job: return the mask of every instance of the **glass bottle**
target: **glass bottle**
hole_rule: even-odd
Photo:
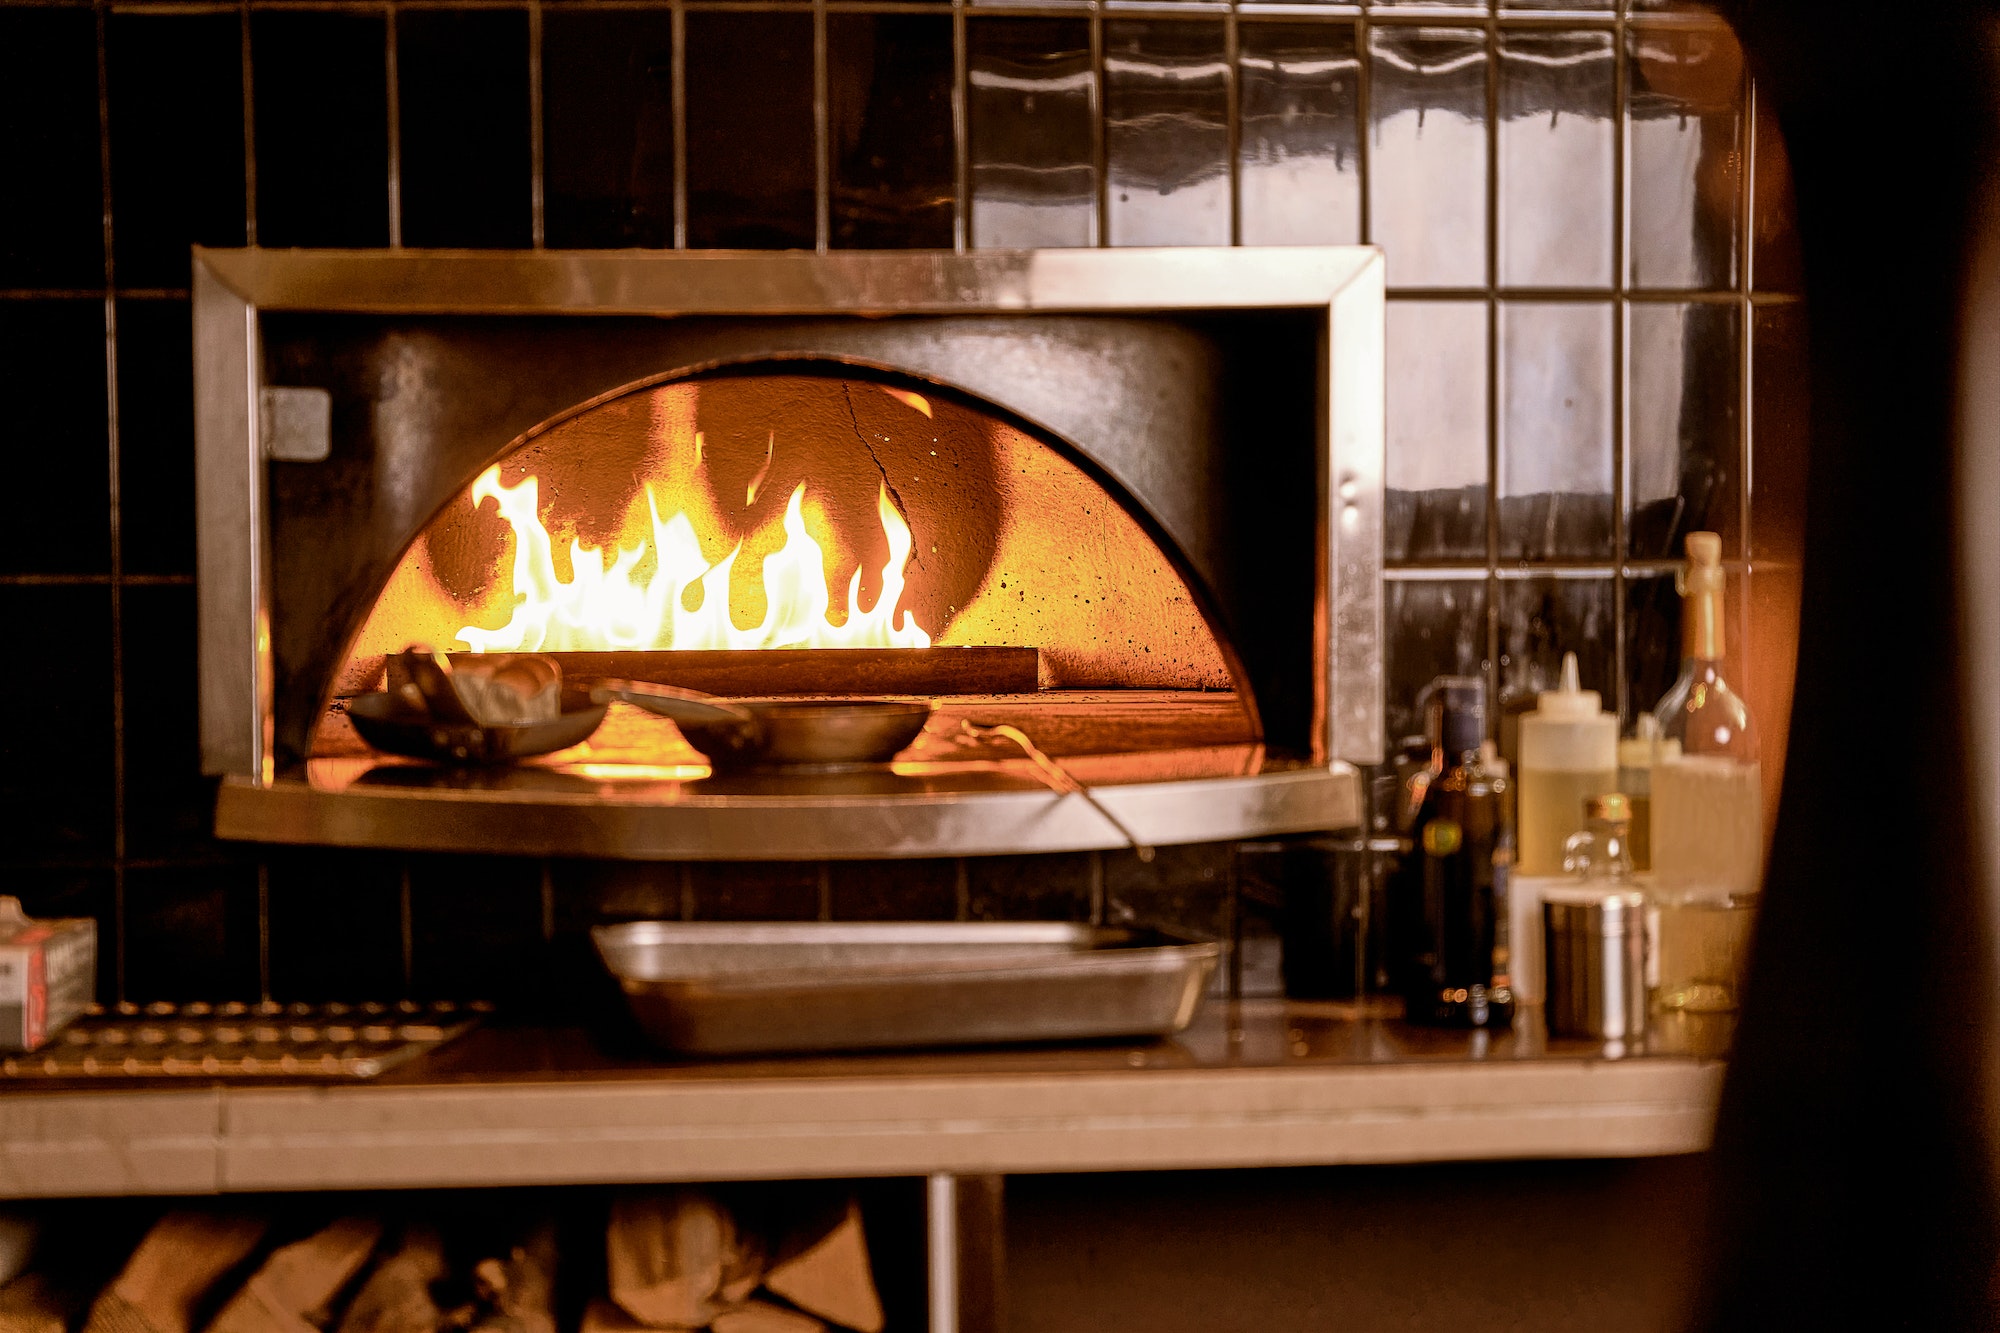
[[[1715,533],[1695,532],[1687,537],[1688,562],[1678,582],[1683,596],[1683,664],[1680,676],[1655,709],[1661,744],[1652,769],[1652,863],[1656,918],[1654,1004],[1665,1010],[1721,1011],[1737,1008],[1754,909],[1761,886],[1763,850],[1762,790],[1758,735],[1748,707],[1723,678],[1725,603],[1720,541]]]
[[[1501,945],[1495,884],[1496,854],[1503,851],[1505,779],[1481,764],[1481,747],[1485,725],[1484,688],[1479,681],[1443,679],[1431,686],[1431,700],[1439,710],[1438,746],[1413,827],[1413,845],[1395,883],[1403,956],[1397,970],[1410,1021],[1432,1025],[1481,1028],[1504,1026],[1512,1019],[1512,995],[1503,974],[1496,979],[1496,954]]]

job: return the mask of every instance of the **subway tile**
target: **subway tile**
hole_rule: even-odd
[[[1481,676],[1487,653],[1487,588],[1483,578],[1391,580],[1384,587],[1385,644],[1384,649],[1385,729],[1392,744],[1402,737],[1423,735],[1425,722],[1417,705],[1418,694],[1438,675]]]
[[[1112,245],[1228,245],[1232,235],[1229,154],[1228,62],[1222,23],[1177,20],[1117,20],[1104,24],[1105,132],[1108,238]]]
[[[127,854],[157,860],[211,855],[215,783],[201,772],[198,708],[196,597],[192,586],[128,586],[122,590],[124,804]]]
[[[17,205],[0,210],[0,288],[96,288],[104,283],[102,176],[94,16],[89,9],[14,9],[0,11],[0,178],[7,181]]]
[[[1393,286],[1481,286],[1487,279],[1487,50],[1485,34],[1477,28],[1383,26],[1370,30],[1371,101],[1369,134],[1371,238],[1385,250],[1388,282]]]
[[[1627,721],[1654,709],[1678,676],[1681,651],[1681,599],[1672,574],[1627,579],[1626,588],[1626,672],[1629,703]],[[1748,680],[1745,655],[1746,589],[1742,574],[1732,572],[1726,579],[1723,676],[1741,693]]]
[[[967,21],[971,242],[989,248],[1090,245],[1096,237],[1096,186],[1093,152],[1094,93],[1088,24],[1079,19],[974,18]]]
[[[1679,558],[1687,531],[1710,530],[1722,534],[1725,556],[1733,559],[1740,551],[1741,465],[1741,312],[1736,304],[1647,303],[1627,306],[1626,479],[1627,551],[1636,558]]]
[[[97,921],[97,974],[94,990],[99,1003],[116,1002],[117,930],[114,872],[108,868],[48,867],[0,868],[0,893],[17,898],[26,914],[35,919],[87,917]]]
[[[1035,920],[1088,921],[1092,911],[1093,884],[1100,870],[1091,853],[1058,854],[969,858],[967,862],[969,918],[975,920]]]
[[[241,246],[246,238],[246,177],[244,155],[241,16],[234,14],[165,14],[115,10],[107,18],[106,50],[115,272],[120,287],[186,287],[190,281],[190,245]]]
[[[1615,72],[1613,38],[1609,31],[1503,30],[1499,47],[1498,210],[1499,278],[1504,285],[1543,287],[1606,287],[1612,282]]]
[[[954,859],[835,862],[828,865],[831,893],[831,916],[836,920],[954,920],[958,914],[960,866]]]
[[[528,21],[525,11],[510,9],[404,10],[396,14],[401,230],[402,244],[423,247],[527,247],[532,240]]]
[[[428,855],[409,858],[412,997],[429,1000],[489,1000],[514,1008],[532,1008],[545,999],[548,977],[541,861],[481,855]]]
[[[580,932],[600,923],[636,920],[681,920],[683,913],[685,867],[678,863],[568,860],[557,860],[551,866],[556,928],[559,932]]]
[[[1238,26],[1238,69],[1241,125],[1239,151],[1240,239],[1244,245],[1349,244],[1360,240],[1361,171],[1358,115],[1360,68],[1353,25],[1342,23],[1245,23]]]
[[[1533,577],[1498,581],[1496,607],[1499,637],[1509,644],[1529,644],[1544,634],[1555,658],[1574,651],[1578,658],[1581,688],[1599,691],[1604,709],[1615,710],[1621,705],[1616,656],[1617,610],[1612,580],[1604,578]]]
[[[1387,307],[1387,445],[1384,549],[1389,562],[1414,564],[1445,560],[1483,560],[1487,552],[1488,312],[1484,302],[1392,301]]]
[[[223,864],[192,867],[136,868],[126,871],[124,997],[138,1002],[254,1000],[260,998],[261,947],[257,877],[255,865]]]
[[[122,299],[117,304],[117,388],[119,411],[120,532],[123,568],[130,574],[192,575],[195,565],[195,520],[192,311],[182,300]]]
[[[1613,552],[1612,348],[1613,308],[1608,302],[1553,303],[1513,301],[1501,305],[1498,468],[1499,548],[1502,561],[1610,558]]]
[[[111,497],[107,418],[105,305],[101,299],[0,301],[0,361],[8,370],[6,405],[13,466],[32,467],[38,483],[33,505],[22,505],[0,532],[0,574],[102,574],[110,571]]]
[[[1103,853],[1105,925],[1156,929],[1187,938],[1210,941],[1227,939],[1230,927],[1230,883],[1234,844],[1201,843],[1156,848],[1151,862],[1142,861],[1130,849]]]
[[[1752,485],[1750,557],[1759,561],[1800,562],[1804,552],[1804,525],[1810,437],[1807,323],[1803,304],[1760,305],[1754,309],[1752,339]]]
[[[832,245],[865,248],[951,248],[954,233],[955,173],[952,104],[953,57],[951,19],[941,14],[833,14],[827,18]]]
[[[258,243],[264,246],[370,247],[386,245],[389,238],[389,148],[386,20],[378,13],[259,11],[251,15]]]
[[[691,868],[695,917],[706,920],[771,921],[805,921],[821,919],[822,899],[821,867],[816,863],[773,862],[723,863],[698,863]]]
[[[1627,206],[1628,283],[1637,288],[1730,289],[1738,282],[1744,79],[1742,50],[1727,28],[1635,28],[1628,31]]]
[[[546,235],[550,247],[668,247],[674,242],[674,131],[672,93],[672,15],[666,8],[579,10],[550,9],[544,12],[542,57]]]
[[[1759,292],[1796,293],[1804,291],[1804,271],[1789,157],[1777,120],[1767,101],[1760,101],[1754,129],[1755,168],[1754,173],[1755,207],[1752,216],[1754,242],[1753,285]]]
[[[698,248],[809,248],[815,244],[816,178],[813,103],[813,33],[811,16],[799,13],[697,12],[687,15],[686,97],[688,244]]]
[[[114,724],[110,590],[103,586],[0,586],[0,624],[32,628],[35,640],[47,647],[18,654],[11,688],[33,704],[16,707],[0,741],[0,808],[8,812],[9,835],[2,856],[13,862],[110,856],[114,845]]]
[[[272,998],[285,1002],[327,1003],[394,1000],[405,997],[402,902],[402,863],[395,854],[330,848],[271,848],[264,852],[268,880],[269,961]]]

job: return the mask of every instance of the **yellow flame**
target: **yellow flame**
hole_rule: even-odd
[[[879,386],[884,393],[929,418],[934,416],[929,402],[925,397],[915,392],[886,386]]]
[[[514,534],[512,618],[501,629],[460,628],[456,637],[476,652],[817,647],[929,647],[931,639],[907,611],[897,615],[914,538],[883,486],[878,489],[878,516],[889,546],[879,596],[869,611],[859,608],[862,572],[857,568],[848,586],[841,624],[833,624],[823,550],[807,530],[803,513],[804,483],[792,493],[783,518],[785,544],[762,562],[766,612],[760,625],[739,629],[729,612],[730,584],[741,543],[714,565],[707,561],[692,523],[683,511],[662,519],[651,484],[645,490],[652,538],[630,549],[590,548],[573,539],[570,550],[571,580],[562,582],[556,572],[552,538],[539,517],[539,488],[535,476],[507,487],[496,464],[479,476],[470,493],[476,508],[491,498]],[[649,580],[635,573],[649,549],[657,555]],[[687,598],[698,590],[692,610]]]

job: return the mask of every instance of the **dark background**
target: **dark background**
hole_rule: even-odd
[[[1668,560],[1693,526],[1724,533],[1739,611],[1782,603],[1796,576],[1803,332],[1783,149],[1726,27],[1667,5],[1480,6],[1176,5],[754,4],[134,3],[0,5],[0,361],[13,512],[0,528],[0,605],[16,664],[0,754],[0,881],[35,913],[91,913],[105,923],[102,988],[106,998],[359,998],[532,992],[547,940],[602,910],[719,917],[1163,915],[1220,928],[1228,907],[1228,848],[1171,849],[1152,868],[1118,855],[862,866],[634,867],[224,847],[207,835],[214,792],[196,757],[188,246],[899,246],[1373,241],[1388,249],[1391,281],[1389,687],[1392,727],[1407,730],[1414,689],[1442,670],[1513,682],[1535,621],[1583,656],[1585,680],[1629,716],[1664,688],[1676,657]],[[1594,273],[1541,272],[1512,241],[1553,220],[1609,255]],[[1522,490],[1518,460],[1561,456],[1598,481],[1557,491]],[[1790,662],[1743,655],[1753,700],[1788,699]],[[1676,494],[1638,496],[1628,478],[1665,469]],[[1589,150],[1566,158],[1535,148],[1581,128]],[[1462,389],[1468,417],[1439,417],[1437,384]]]

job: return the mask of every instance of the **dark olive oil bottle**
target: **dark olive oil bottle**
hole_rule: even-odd
[[[1496,954],[1504,945],[1505,889],[1496,889],[1496,854],[1504,845],[1507,779],[1481,764],[1480,748],[1485,726],[1484,687],[1478,680],[1442,678],[1427,691],[1436,714],[1437,748],[1424,782],[1412,830],[1412,843],[1393,888],[1402,956],[1396,969],[1409,1021],[1431,1025],[1480,1028],[1508,1026],[1512,1015],[1512,994],[1503,974],[1496,979]]]

